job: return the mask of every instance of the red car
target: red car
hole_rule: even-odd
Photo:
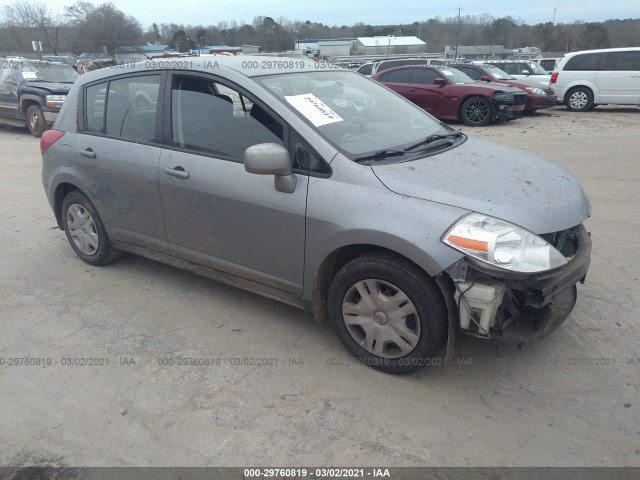
[[[472,126],[483,126],[497,119],[510,120],[520,117],[524,111],[527,94],[520,89],[507,85],[494,86],[487,84],[478,83],[460,71],[449,67],[436,67],[415,65],[394,68],[375,74],[371,78],[378,81],[411,101],[439,119],[446,120],[461,120],[466,124]]]
[[[485,64],[450,64],[450,66],[466,74],[473,79],[477,81],[494,82],[510,85],[521,89],[528,94],[525,106],[525,112],[532,113],[539,109],[549,108],[555,106],[557,98],[552,88],[542,83],[528,80],[516,79],[496,66]]]

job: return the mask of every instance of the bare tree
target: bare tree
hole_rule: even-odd
[[[13,28],[14,32],[21,32],[23,37],[20,42],[28,43],[32,40],[42,41],[43,47],[50,49],[54,55],[58,55],[59,45],[61,38],[61,32],[65,24],[64,18],[59,15],[53,15],[44,3],[35,2],[31,2],[24,0],[20,0],[9,5],[5,5],[2,9],[2,15],[5,24]],[[28,35],[31,38],[23,38]]]

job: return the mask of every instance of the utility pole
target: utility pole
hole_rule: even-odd
[[[459,8],[458,15],[458,20],[457,31],[456,42],[455,55],[454,60],[458,59],[459,58],[458,51],[459,42],[460,24],[460,14],[461,8]]]
[[[553,17],[552,24],[556,25],[555,24],[556,8],[555,9],[554,7]]]

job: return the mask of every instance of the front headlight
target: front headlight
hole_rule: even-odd
[[[545,95],[546,93],[543,89],[536,87],[526,87],[526,90],[531,93],[541,95]]]
[[[556,248],[537,235],[511,223],[492,217],[477,213],[471,213],[458,221],[441,237],[444,243],[469,256],[492,266],[515,272],[528,273],[536,273],[556,268],[566,264],[567,260]]]
[[[49,108],[61,108],[66,98],[66,95],[47,95],[46,98],[46,106]]]

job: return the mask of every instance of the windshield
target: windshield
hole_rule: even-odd
[[[254,78],[269,90],[300,117],[316,128],[333,144],[351,158],[382,150],[398,149],[419,141],[435,133],[440,133],[445,129],[439,122],[418,107],[400,97],[380,84],[354,72],[346,71],[287,73],[285,74]]]
[[[516,79],[509,74],[497,67],[490,65],[485,65],[484,67],[487,72],[491,74],[494,78],[501,80],[514,80]]]
[[[444,68],[439,68],[439,70],[451,83],[456,84],[474,84],[476,81],[461,71],[450,67]]]
[[[532,74],[541,75],[548,75],[548,72],[538,64],[534,62],[530,62],[528,66],[532,72]]]
[[[65,65],[51,64],[47,62],[25,62],[22,68],[22,74],[25,80],[30,81],[41,81],[55,83],[73,83],[79,75],[72,67]]]

